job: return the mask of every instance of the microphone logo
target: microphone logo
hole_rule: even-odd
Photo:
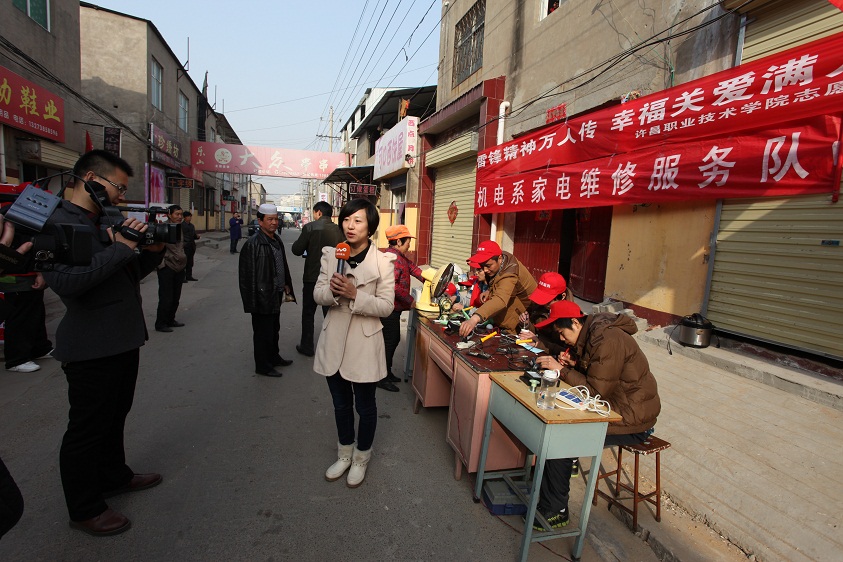
[[[344,242],[340,242],[336,247],[335,257],[338,260],[337,265],[337,273],[344,274],[346,260],[350,257],[350,253],[351,249],[349,245]]]

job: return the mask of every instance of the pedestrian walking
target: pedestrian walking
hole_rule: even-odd
[[[238,253],[237,246],[239,241],[242,237],[242,230],[243,220],[239,212],[234,214],[229,221],[230,249],[230,253],[233,254]]]
[[[377,208],[366,199],[359,198],[350,200],[341,210],[338,219],[350,250],[347,262],[337,259],[333,248],[323,248],[320,272],[314,291],[314,299],[319,304],[330,307],[316,349],[314,371],[326,377],[333,404],[338,436],[338,460],[324,473],[327,481],[336,481],[348,470],[347,487],[356,488],[362,484],[370,461],[377,422],[376,390],[378,381],[386,376],[385,349],[380,318],[390,315],[394,307],[394,255],[386,254],[373,247],[370,238],[377,229],[380,220]],[[355,434],[355,408],[359,416],[359,424]]]

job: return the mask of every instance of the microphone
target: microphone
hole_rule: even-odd
[[[345,267],[346,261],[350,255],[351,247],[346,243],[341,241],[336,247],[335,257],[338,261],[337,266],[337,273],[344,274]]]

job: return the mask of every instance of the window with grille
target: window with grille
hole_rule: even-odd
[[[162,91],[163,69],[161,65],[153,57],[151,67],[151,80],[150,84],[151,92],[151,101],[153,106],[160,110],[162,109]]]
[[[50,29],[49,21],[50,17],[50,5],[49,0],[13,0],[13,5],[25,13],[37,23],[49,31]]]
[[[179,115],[178,122],[179,126],[184,132],[188,132],[189,98],[181,91],[179,91]]]
[[[485,0],[478,0],[456,25],[455,34],[453,76],[453,86],[460,84],[471,75],[482,67],[482,60],[484,36],[485,8]]]

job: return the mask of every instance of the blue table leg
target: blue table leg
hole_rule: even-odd
[[[494,391],[490,399],[490,403],[487,412],[484,427],[484,431],[482,440],[481,453],[478,465],[478,470],[476,478],[475,491],[475,500],[482,500],[482,489],[484,478],[486,462],[492,425],[492,401],[494,401]]]
[[[529,502],[525,516],[525,524],[521,547],[520,558],[521,562],[526,562],[528,555],[530,545],[532,541],[533,528],[533,524],[539,499],[541,484],[547,456],[547,445],[551,433],[545,424],[542,429],[541,438],[541,444],[536,452],[536,462],[530,494]]]

